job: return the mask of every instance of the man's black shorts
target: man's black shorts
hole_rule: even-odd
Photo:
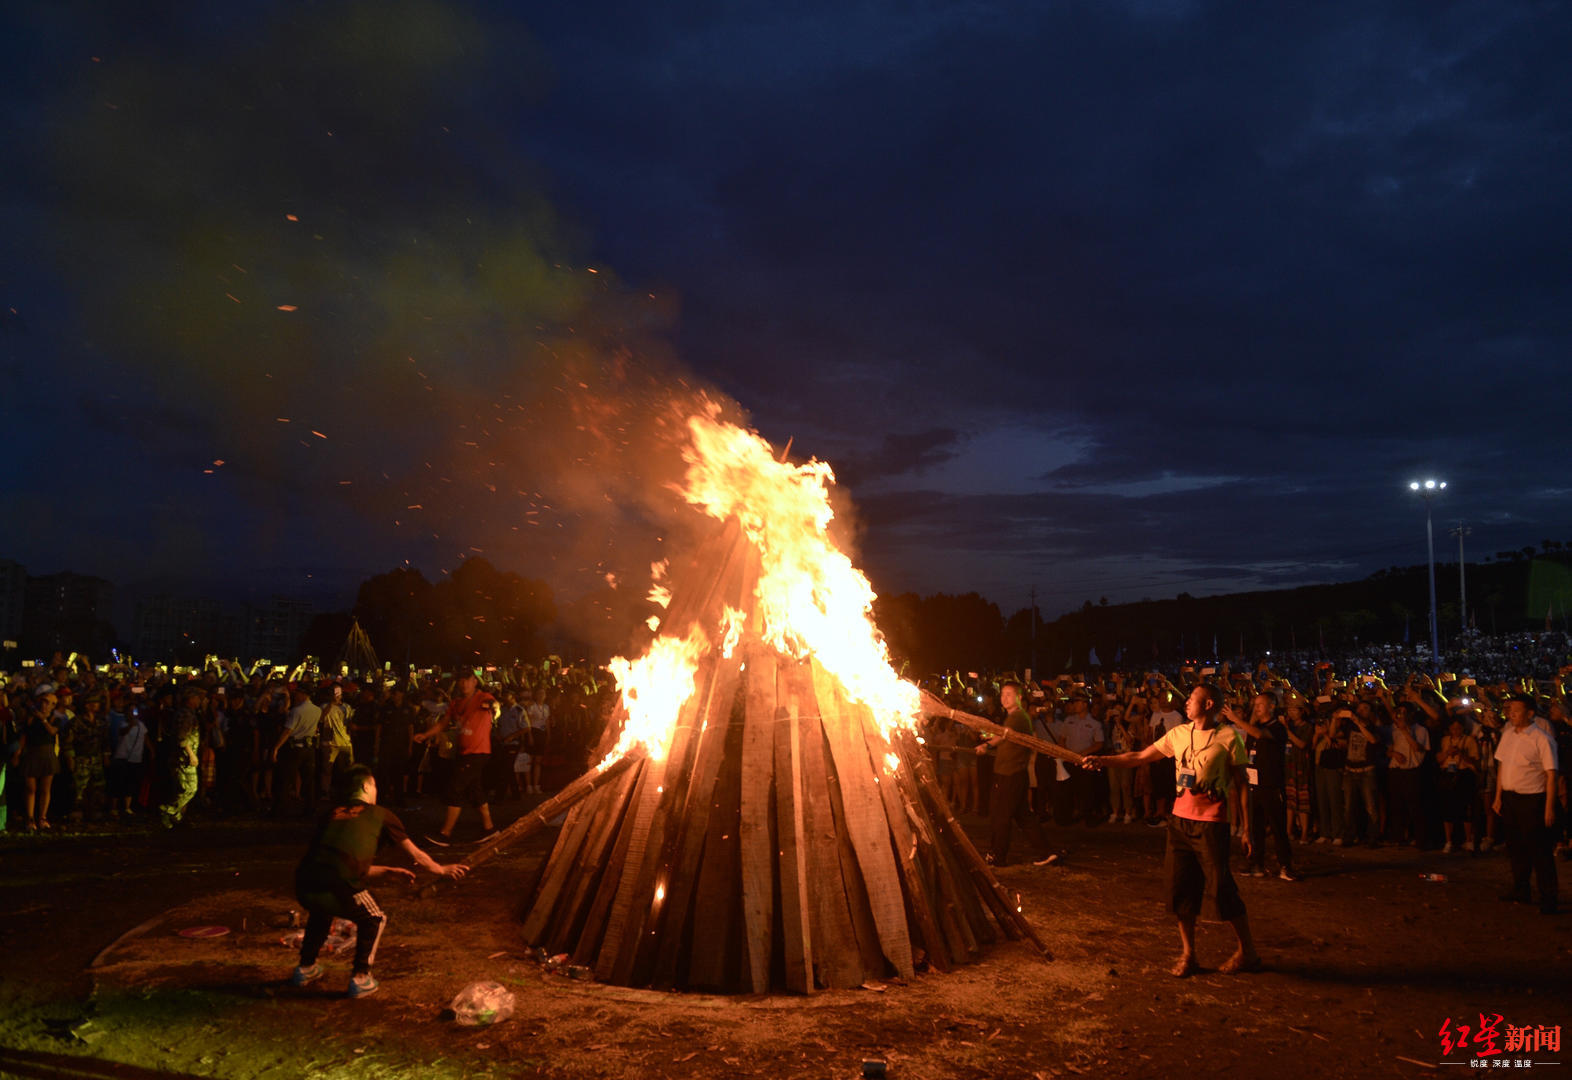
[[[451,775],[446,802],[447,806],[480,806],[487,802],[484,781],[484,769],[490,758],[490,754],[465,754],[458,757]]]
[[[1206,917],[1225,921],[1245,916],[1246,910],[1229,867],[1230,829],[1228,821],[1206,822],[1170,816],[1165,859],[1165,886],[1170,912],[1182,919],[1193,919],[1205,913]]]

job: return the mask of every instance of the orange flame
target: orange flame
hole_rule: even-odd
[[[653,760],[663,760],[674,730],[678,713],[695,691],[698,665],[711,648],[708,636],[695,625],[684,639],[657,636],[644,655],[633,661],[620,657],[613,658],[608,666],[619,687],[627,718],[617,746],[601,764],[602,769],[641,744]]]
[[[824,532],[833,517],[828,493],[835,480],[830,465],[815,460],[799,466],[777,461],[770,445],[759,436],[708,414],[689,418],[692,443],[684,455],[688,465],[684,494],[687,500],[718,520],[736,516],[761,555],[761,570],[755,598],[763,618],[765,642],[798,658],[811,655],[839,681],[849,700],[869,705],[882,732],[888,737],[895,728],[909,725],[921,705],[916,687],[899,679],[890,666],[887,647],[870,618],[875,592],[866,578]]]
[[[762,638],[771,647],[798,658],[813,656],[839,683],[850,701],[867,705],[887,739],[897,728],[910,727],[921,709],[918,688],[900,679],[890,666],[887,648],[870,616],[875,595],[867,579],[825,533],[833,517],[828,492],[835,479],[829,465],[814,460],[798,467],[776,460],[771,446],[758,435],[716,418],[713,411],[688,419],[692,443],[683,452],[688,469],[682,493],[690,504],[720,521],[736,516],[760,555],[760,575],[753,599],[762,618]],[[729,659],[741,640],[748,618],[745,612],[725,606],[719,627],[692,626],[684,639],[658,635],[638,660],[614,658],[609,666],[620,690],[627,719],[621,738],[601,768],[640,745],[657,761],[664,757],[681,709],[695,691],[698,664],[716,647]],[[667,567],[662,562],[651,566],[655,581],[647,598],[665,608],[672,595],[660,581]],[[900,760],[891,753],[882,762],[893,774]],[[659,631],[660,615],[646,620],[652,631]]]

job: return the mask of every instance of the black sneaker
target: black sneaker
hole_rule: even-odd
[[[428,844],[438,847],[446,848],[452,846],[452,841],[450,837],[439,832],[426,835],[426,840]]]
[[[1161,828],[1166,825],[1166,821],[1161,818],[1153,818],[1147,820],[1145,824],[1149,827],[1156,828]]]
[[[499,828],[493,827],[483,832],[479,838],[479,843],[485,843],[497,836],[500,832]]]
[[[1524,903],[1525,904],[1533,902],[1529,893],[1513,890],[1500,895],[1499,899],[1504,902]]]

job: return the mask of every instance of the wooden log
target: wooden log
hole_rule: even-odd
[[[573,952],[578,942],[598,885],[602,881],[615,841],[622,827],[641,769],[629,772],[601,798],[588,801],[580,806],[596,812],[585,840],[570,866],[556,911],[550,917],[554,932],[546,941],[552,953]]]
[[[701,856],[707,858],[705,842],[716,800],[716,783],[726,762],[727,728],[740,674],[741,658],[719,659],[711,665],[713,673],[701,710],[701,730],[695,735],[697,745],[678,820],[681,828],[673,829],[671,850],[662,859],[659,883],[665,893],[651,922],[657,933],[644,936],[645,965],[654,967],[650,978],[659,986],[675,985],[684,927],[689,917],[690,905],[697,883]]]
[[[945,717],[967,726],[1030,748],[1044,754],[1079,765],[1084,760],[1081,755],[1061,745],[1018,732],[976,715],[949,706],[930,692],[923,690],[922,695],[922,707],[924,714]]]
[[[964,869],[954,853],[947,826],[916,777],[914,768],[908,765],[897,771],[897,779],[909,805],[923,807],[922,826],[919,830],[919,840],[927,843],[945,906],[957,906],[960,926],[968,944],[968,956],[978,954],[978,944],[991,944],[997,940],[995,925],[986,912],[974,880]],[[904,761],[913,755],[920,755],[922,764],[932,766],[908,729],[897,734],[897,748]]]
[[[631,871],[627,868],[628,853],[639,830],[634,820],[636,808],[646,803],[646,791],[659,787],[664,770],[655,762],[647,760],[639,771],[633,787],[628,796],[612,846],[571,953],[574,963],[587,965],[596,963],[607,934],[612,910],[620,890],[622,881]]]
[[[869,896],[870,906],[885,957],[902,977],[914,978],[913,955],[899,870],[891,847],[890,830],[876,785],[867,746],[852,717],[844,716],[836,706],[837,683],[815,660],[812,664],[813,683],[846,809],[847,828]]]
[[[741,909],[740,842],[738,834],[740,815],[740,758],[743,729],[741,709],[729,713],[718,709],[711,723],[719,724],[725,737],[724,764],[714,790],[714,807],[708,818],[694,899],[694,921],[687,979],[687,986],[717,990],[735,990],[742,982],[744,965]]]
[[[773,738],[780,895],[784,960],[784,983],[788,990],[807,994],[814,992],[812,937],[809,910],[810,884],[808,874],[802,785],[802,758],[798,725],[789,709],[777,706]]]
[[[643,759],[643,752],[635,750],[614,761],[604,769],[591,770],[568,785],[527,814],[513,822],[465,856],[464,863],[472,869],[493,857],[503,845],[523,839],[544,826],[557,816],[599,790],[611,784],[633,765]]]
[[[773,942],[775,875],[777,845],[772,813],[773,735],[777,698],[777,660],[773,651],[756,642],[744,651],[746,671],[739,828],[743,914],[750,987],[756,995],[769,991]]]
[[[952,848],[984,888],[984,895],[993,907],[1008,935],[1022,937],[1031,942],[1045,960],[1053,959],[1050,950],[1023,916],[1015,899],[1002,885],[954,816],[937,783],[925,755],[910,741],[911,751],[902,753],[902,759],[910,766],[935,805],[942,808],[953,842]]]
[[[538,943],[543,940],[548,925],[555,922],[553,914],[564,890],[572,877],[580,846],[590,832],[592,825],[606,817],[600,811],[611,793],[604,788],[600,795],[579,803],[569,811],[563,827],[535,883],[528,900],[523,934],[526,941]],[[621,724],[625,717],[619,708],[617,716],[602,732],[594,760],[603,762],[614,748]],[[625,782],[631,782],[631,774],[625,774]]]
[[[901,795],[898,782],[888,767],[886,756],[892,752],[888,743],[875,728],[870,709],[864,705],[848,703],[837,687],[836,706],[843,716],[858,723],[865,750],[873,769],[876,789],[883,804],[897,865],[906,889],[906,900],[932,964],[940,971],[948,971],[951,965],[947,942],[940,928],[926,880],[916,860],[916,842],[908,816],[909,807]]]
[[[628,935],[614,969],[613,981],[628,985],[646,985],[653,976],[663,985],[673,985],[713,801],[716,780],[726,766],[727,729],[735,703],[742,657],[734,651],[729,659],[722,654],[722,608],[739,606],[756,585],[759,559],[756,549],[741,537],[727,554],[727,567],[711,599],[711,606],[697,613],[696,620],[715,645],[701,667],[700,688],[691,712],[683,710],[688,727],[687,752],[673,761],[685,762],[668,771],[668,788],[656,830],[663,838],[658,856],[647,861],[634,894],[648,896],[648,906],[637,912],[638,932]]]
[[[805,708],[800,697],[793,697],[799,703],[797,721],[802,749],[805,814],[809,873],[812,884],[811,902],[816,982],[823,988],[852,988],[882,975],[882,957],[875,965],[875,970],[865,971],[842,877],[836,819],[830,806],[829,785],[835,771],[829,760],[823,724],[818,710]],[[810,702],[815,699],[811,687],[803,686]]]
[[[944,838],[931,818],[925,802],[909,767],[902,763],[890,777],[899,791],[916,840],[917,860],[932,899],[934,911],[949,947],[951,959],[968,962],[979,955],[977,936],[971,922],[974,913],[985,926],[987,917],[981,915],[980,904],[975,912],[964,904],[962,891],[973,891],[970,880],[947,855]]]
[[[688,757],[692,733],[700,722],[704,674],[714,677],[714,666],[701,667],[694,693],[682,707],[664,760],[650,763],[659,777],[658,783],[644,785],[630,822],[634,830],[625,853],[630,862],[621,873],[606,929],[605,940],[595,964],[596,977],[602,981],[625,981],[636,957],[637,948],[650,912],[662,857],[667,850],[666,823],[690,776]],[[722,598],[732,595],[741,586],[732,579],[742,574],[751,548],[735,518],[729,519],[711,548],[720,547],[713,562],[700,566],[694,581],[673,583],[673,599],[661,632],[683,637],[695,621],[707,629],[719,624]],[[671,792],[666,790],[668,776],[678,782]]]
[[[828,779],[829,802],[836,824],[837,848],[841,870],[840,883],[845,892],[864,970],[870,979],[885,978],[887,965],[873,918],[868,894],[846,824],[846,810],[838,776],[831,770]],[[820,739],[825,738],[821,730]]]

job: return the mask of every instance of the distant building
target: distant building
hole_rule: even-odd
[[[246,646],[246,617],[211,599],[158,595],[139,602],[136,607],[135,629],[132,639],[132,654],[139,659],[197,664],[209,654],[226,658],[239,657]]]
[[[0,560],[0,640],[19,641],[23,632],[27,582],[26,570],[21,564],[8,560]]]
[[[107,654],[115,634],[109,622],[114,588],[108,580],[88,575],[62,572],[43,576],[29,576],[26,583],[21,644],[23,652],[47,659],[55,652],[80,652],[97,661]]]
[[[247,659],[267,659],[276,664],[288,664],[296,662],[300,655],[300,643],[317,612],[313,603],[308,600],[275,596],[269,605],[250,607],[246,621],[243,657]]]

